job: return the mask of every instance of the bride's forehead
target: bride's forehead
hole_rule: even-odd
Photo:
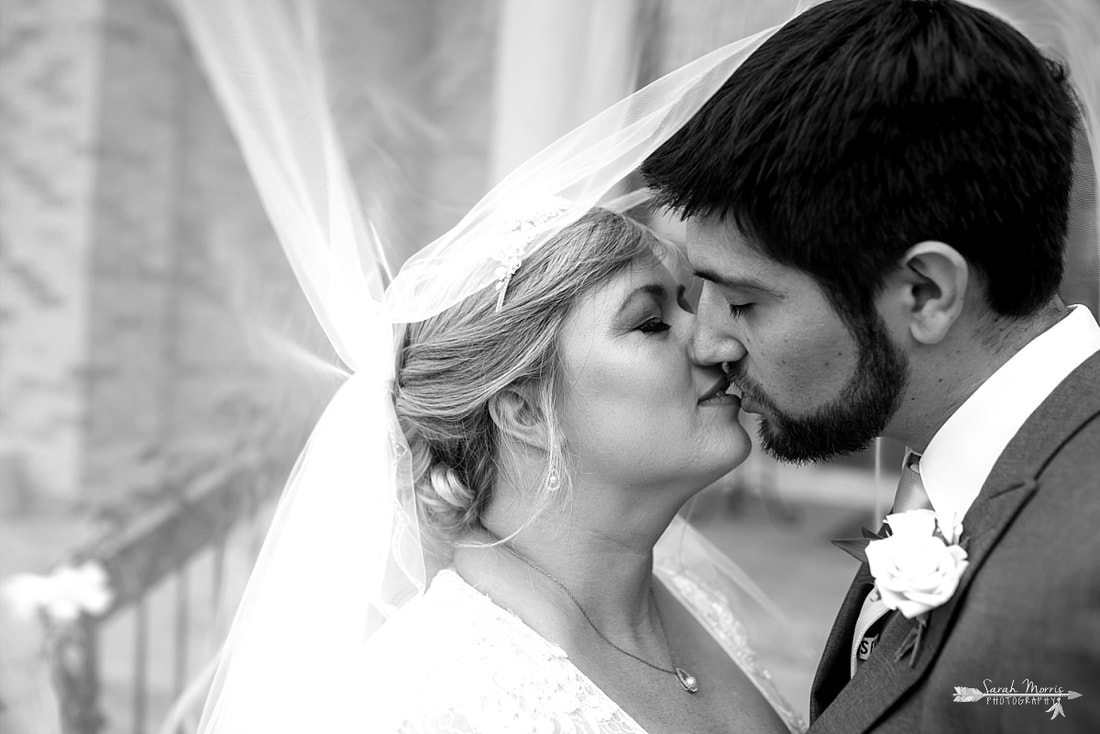
[[[640,286],[655,283],[674,289],[678,283],[669,266],[656,254],[646,254],[636,259],[605,282],[595,287],[590,295],[592,299],[607,302],[621,301]]]
[[[662,291],[673,294],[677,293],[680,283],[664,263],[653,255],[638,259],[606,281],[597,286],[578,300],[566,320],[566,332],[602,330],[607,322],[613,322],[638,292],[658,293]]]
[[[621,284],[630,285],[644,280],[663,279],[671,281],[676,279],[672,272],[677,264],[676,260],[666,252],[650,251],[634,259],[622,272],[618,273],[614,280]]]

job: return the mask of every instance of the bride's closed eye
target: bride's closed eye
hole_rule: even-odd
[[[730,316],[738,317],[746,315],[753,305],[752,303],[739,304],[729,303]]]
[[[672,326],[663,320],[663,313],[662,315],[647,319],[638,328],[638,330],[647,333],[658,333],[668,331]],[[694,314],[694,310],[686,297],[686,286],[680,285],[677,289],[675,297],[675,306],[690,314]],[[668,298],[667,297],[657,299],[663,301]],[[661,303],[662,310],[666,304]]]
[[[659,318],[653,318],[646,321],[639,326],[637,330],[647,333],[658,333],[668,331],[671,327],[670,325]]]

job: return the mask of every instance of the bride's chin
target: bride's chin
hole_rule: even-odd
[[[716,459],[710,470],[699,472],[684,484],[689,485],[691,497],[710,487],[745,462],[751,451],[751,444],[747,439],[744,443],[730,448],[729,452]]]
[[[717,456],[717,461],[726,467],[725,472],[726,474],[745,462],[751,453],[752,449],[752,442],[748,432],[738,423],[736,426],[731,426],[729,432],[714,450]]]

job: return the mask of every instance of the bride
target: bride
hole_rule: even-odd
[[[271,677],[231,657],[222,694],[212,698],[204,731],[513,732],[788,732],[805,728],[756,659],[734,605],[736,594],[717,551],[676,515],[685,501],[746,458],[751,442],[738,421],[739,403],[722,371],[694,363],[690,351],[693,316],[677,272],[676,253],[646,228],[621,214],[595,208],[506,272],[495,289],[483,289],[435,317],[405,326],[399,338],[392,402],[408,451],[422,543],[439,569],[424,592],[401,607],[365,642],[312,665],[300,656],[286,655],[276,665],[310,668],[292,693],[300,702],[289,709],[256,699]]]
[[[691,362],[692,315],[681,285],[660,257],[667,250],[648,230],[622,215],[595,209],[523,261],[500,294],[485,289],[437,317],[409,326],[400,347],[395,393],[397,415],[412,452],[416,491],[430,531],[455,548],[450,566],[436,575],[425,595],[407,605],[361,650],[361,719],[374,725],[362,731],[454,732],[543,731],[785,731],[798,723],[757,664],[725,595],[657,544],[685,501],[743,460],[751,446],[738,420],[739,399],[725,393],[729,383],[720,370]],[[379,702],[391,718],[379,721]]]
[[[621,212],[645,200],[622,190],[640,161],[679,128],[770,31],[717,50],[608,109],[510,174],[449,232],[411,258],[394,277],[385,265],[387,245],[357,208],[332,123],[323,104],[324,91],[301,3],[254,3],[247,0],[179,0],[181,15],[239,140],[273,225],[318,319],[340,357],[354,372],[322,415],[287,485],[221,657],[200,725],[201,732],[621,732],[796,731],[804,728],[757,661],[749,637],[746,584],[733,564],[676,515],[687,500],[743,460],[751,447],[722,371],[694,363],[690,350],[692,320],[673,250]]]

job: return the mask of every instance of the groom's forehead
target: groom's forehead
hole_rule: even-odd
[[[687,251],[689,260],[694,270],[731,278],[749,271],[762,276],[780,277],[787,268],[763,253],[731,222],[715,218],[692,218],[687,225]]]

